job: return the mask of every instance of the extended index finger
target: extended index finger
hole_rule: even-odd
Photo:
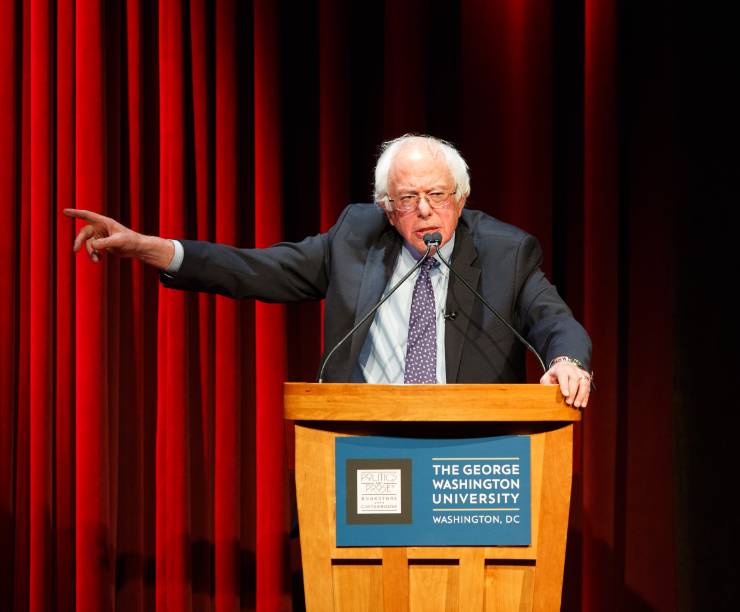
[[[65,208],[63,210],[63,214],[69,217],[77,218],[91,223],[102,222],[106,220],[106,217],[97,213],[87,210],[83,209]]]

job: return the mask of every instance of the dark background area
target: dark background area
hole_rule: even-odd
[[[740,361],[737,356],[738,320],[735,304],[737,269],[737,205],[739,201],[737,185],[737,92],[732,83],[737,73],[738,39],[735,24],[725,11],[700,10],[685,6],[675,9],[667,39],[677,81],[668,111],[674,118],[671,141],[677,159],[671,176],[674,196],[670,210],[673,232],[672,268],[675,281],[673,297],[673,342],[674,474],[676,489],[678,594],[683,610],[730,609],[740,598],[737,554],[737,522],[729,501],[738,462],[736,435],[738,420],[734,386]]]

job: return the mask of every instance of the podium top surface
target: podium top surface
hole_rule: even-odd
[[[482,422],[499,421],[520,422],[543,421],[572,422],[581,421],[581,412],[565,404],[558,386],[534,384],[383,385],[339,383],[284,383],[285,419],[315,421],[375,421]]]

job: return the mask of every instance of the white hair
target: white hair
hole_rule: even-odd
[[[396,156],[403,147],[411,143],[426,146],[432,156],[442,154],[455,181],[455,196],[458,200],[462,197],[467,198],[470,192],[470,179],[468,165],[454,146],[448,142],[428,135],[406,134],[400,137],[383,143],[380,148],[380,154],[375,169],[374,200],[378,205],[388,211],[393,210],[388,195],[388,184],[390,171]]]

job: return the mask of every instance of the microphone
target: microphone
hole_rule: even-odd
[[[326,355],[323,359],[321,363],[317,378],[317,383],[323,383],[323,377],[324,371],[328,362],[333,355],[378,309],[423,263],[429,257],[432,246],[431,240],[427,240],[430,235],[426,234],[423,239],[427,247],[426,251],[413,267],[407,272],[373,308],[343,337],[339,341]],[[439,237],[437,244],[441,241],[441,235],[436,233]]]
[[[476,290],[459,274],[454,269],[446,259],[441,254],[438,248],[436,254],[440,261],[449,269],[451,273],[465,285],[478,299],[482,303],[510,330],[521,343],[535,355],[544,373],[547,372],[543,359],[536,350],[506,319]],[[423,237],[425,244],[428,244],[428,250],[432,246],[438,247],[443,237],[438,231]],[[453,312],[443,317],[448,320],[453,320],[457,317],[457,313]]]
[[[429,248],[434,247],[438,247],[441,242],[442,237],[440,232],[434,232],[432,233],[428,233],[423,235],[423,240],[425,244]]]

